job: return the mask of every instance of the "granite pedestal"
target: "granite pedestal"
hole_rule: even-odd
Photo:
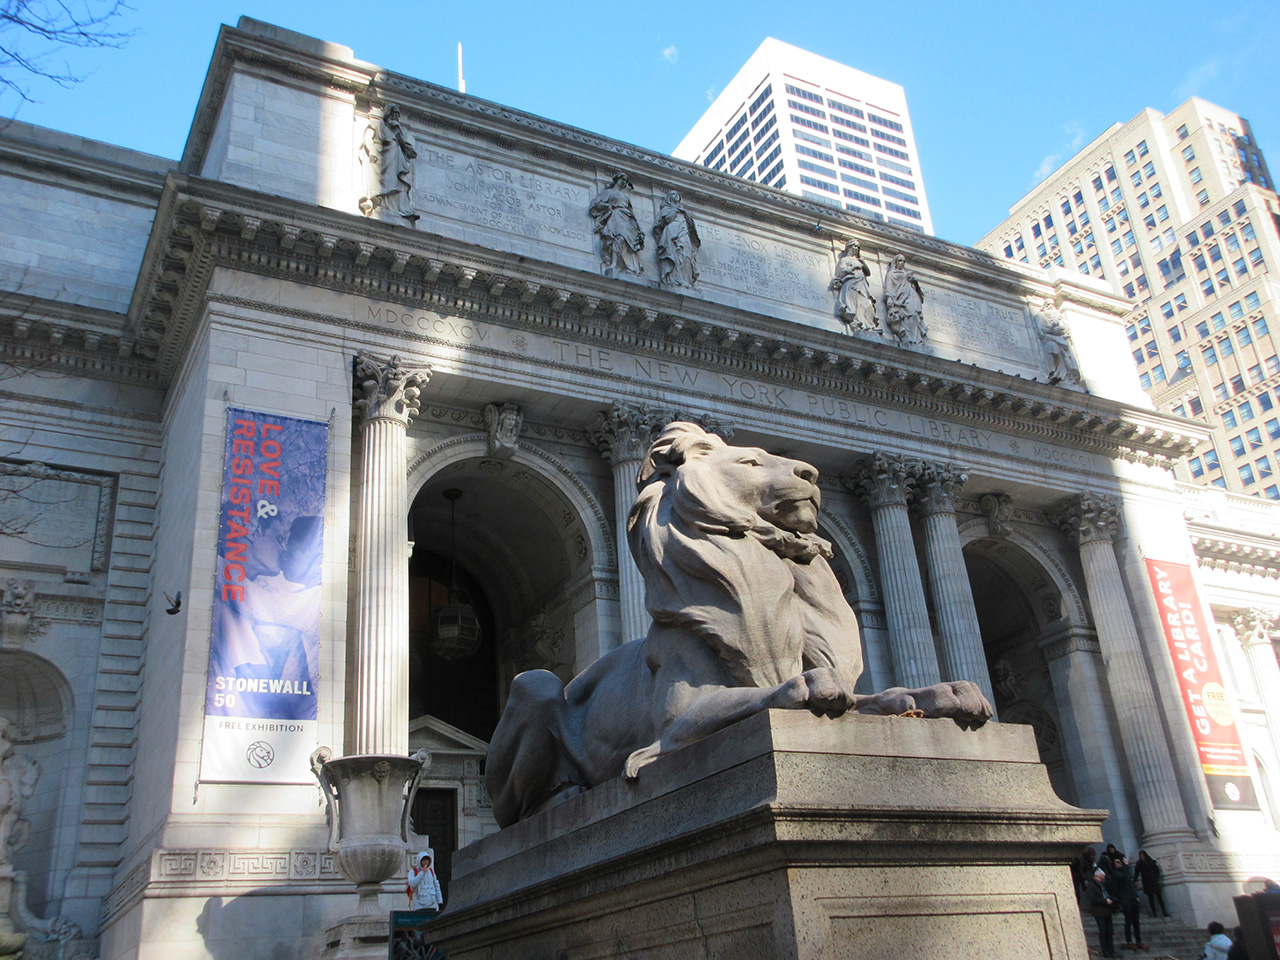
[[[1104,811],[1076,809],[1055,797],[1029,727],[996,724],[965,731],[949,720],[849,716],[833,722],[798,711],[772,711],[754,716],[644,767],[637,781],[613,780],[457,852],[448,908],[434,926],[434,940],[455,960],[631,958],[787,958],[791,960],[942,958],[949,960],[1084,960],[1088,957],[1067,863],[1085,845],[1099,840]]]

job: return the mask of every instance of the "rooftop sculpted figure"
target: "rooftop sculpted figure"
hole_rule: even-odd
[[[594,230],[601,240],[601,256],[605,276],[610,277],[629,274],[643,274],[643,269],[638,256],[644,245],[644,237],[632,208],[631,197],[632,185],[626,173],[618,172],[613,174],[610,184],[592,200],[588,213],[594,222]]]

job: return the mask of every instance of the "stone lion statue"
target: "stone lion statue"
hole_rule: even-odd
[[[731,446],[693,423],[675,422],[666,427],[652,445],[638,477],[639,495],[627,521],[628,543],[645,582],[647,608],[653,619],[647,635],[607,653],[566,685],[548,670],[531,670],[516,676],[488,755],[486,780],[498,824],[508,826],[547,806],[622,774],[630,778],[661,754],[697,740],[765,709],[805,709],[835,718],[848,711],[954,718],[963,723],[982,724],[993,712],[975,684],[960,680],[913,691],[897,687],[871,696],[853,693],[862,665],[858,625],[828,562],[831,545],[816,535],[820,498],[815,467],[758,449]]]

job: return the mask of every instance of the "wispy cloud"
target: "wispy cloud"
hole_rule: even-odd
[[[705,91],[707,100],[709,103],[714,102],[717,93],[716,89],[713,87],[709,88]]]
[[[1058,166],[1062,155],[1058,153],[1052,153],[1045,156],[1041,161],[1032,176],[1032,185],[1037,185],[1049,176]]]
[[[668,63],[674,64],[677,60],[679,51],[675,45],[671,45],[662,50],[661,55]]]
[[[1174,90],[1174,100],[1181,101],[1196,95],[1203,95],[1205,86],[1210,82],[1218,77],[1221,69],[1220,61],[1215,57],[1192,68],[1183,78],[1181,82]]]
[[[1073,120],[1059,126],[1065,138],[1054,150],[1043,157],[1032,175],[1030,186],[1038,185],[1057,169],[1065,157],[1072,155],[1079,151],[1086,141],[1086,132],[1081,124]]]

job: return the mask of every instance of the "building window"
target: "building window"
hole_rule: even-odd
[[[1202,455],[1207,469],[1211,471],[1220,470],[1220,461],[1215,449],[1211,448]]]
[[[1218,361],[1218,357],[1216,352],[1212,343],[1208,343],[1201,346],[1203,358],[1206,365],[1215,365]]]
[[[1234,352],[1234,348],[1229,336],[1225,336],[1217,340],[1220,355],[1223,357],[1231,356]]]
[[[1261,436],[1259,428],[1254,427],[1248,430],[1246,435],[1249,441],[1251,449],[1257,449],[1263,446],[1264,442]]]
[[[1244,464],[1239,467],[1239,474],[1242,482],[1247,486],[1253,484],[1255,481],[1254,473],[1250,465]]]
[[[1280,419],[1273,418],[1265,422],[1265,426],[1268,432],[1268,436],[1273,440],[1280,439]]]
[[[1095,176],[1092,180],[1092,185],[1096,193],[1104,191],[1104,186],[1101,177]]]
[[[1238,435],[1229,439],[1229,445],[1233,455],[1238,458],[1246,455],[1246,450],[1243,438]]]
[[[1160,222],[1165,222],[1170,218],[1167,210],[1167,206],[1163,205],[1157,208],[1156,213],[1157,217]]]
[[[1192,162],[1195,158],[1194,145],[1189,145],[1182,150],[1182,155],[1185,162]]]
[[[795,86],[787,83],[785,87],[787,93],[819,104],[823,104],[823,98],[819,95],[813,92]]]
[[[1194,416],[1199,416],[1203,414],[1203,405],[1198,395],[1188,398],[1188,406]]]
[[[1207,189],[1202,189],[1197,194],[1197,200],[1200,206],[1207,206],[1210,202],[1210,197]]]
[[[1135,170],[1131,175],[1131,180],[1134,187],[1141,185],[1143,178],[1141,172]]]
[[[1108,183],[1114,183],[1117,179],[1117,175],[1113,166],[1109,166],[1104,170],[1104,175]]]
[[[1280,488],[1273,484],[1265,488],[1264,493],[1267,498],[1273,500],[1280,500]]]
[[[1223,426],[1229,429],[1233,429],[1238,425],[1236,417],[1233,411],[1227,409],[1222,416],[1222,422]],[[1243,453],[1243,443],[1241,442],[1240,452]],[[1240,439],[1236,437],[1233,441],[1233,451],[1235,441]]]
[[[1181,140],[1185,140],[1189,134],[1187,126],[1184,124],[1178,127],[1176,133],[1180,141]]]
[[[1130,150],[1125,155],[1126,164],[1130,166],[1134,165],[1137,161],[1137,157],[1134,150]]]
[[[1192,476],[1196,478],[1203,476],[1205,471],[1201,458],[1197,457],[1194,457],[1189,460],[1189,465]]]
[[[1243,423],[1251,421],[1255,415],[1251,403],[1246,401],[1239,406],[1238,410],[1240,421]]]

